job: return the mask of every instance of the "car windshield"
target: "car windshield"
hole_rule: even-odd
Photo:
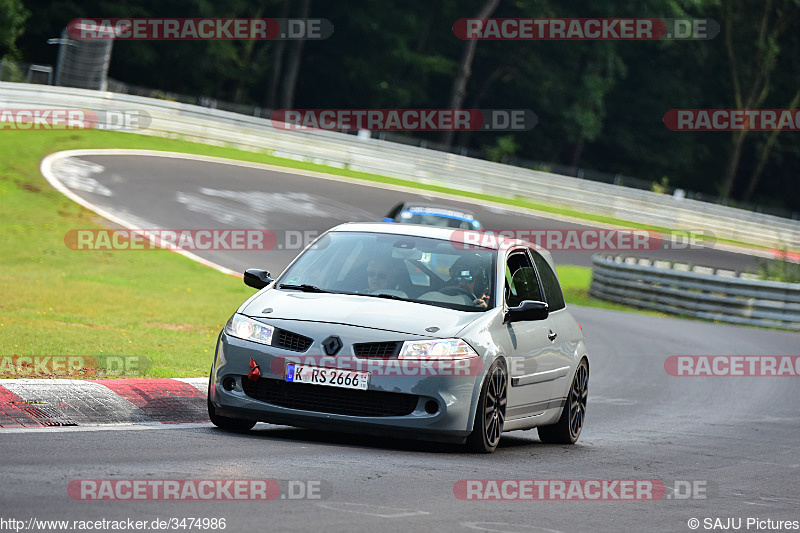
[[[312,290],[316,292],[332,292],[411,301],[465,311],[482,311],[495,307],[495,288],[492,274],[495,270],[496,251],[487,249],[465,250],[447,240],[391,234],[351,232],[333,232],[325,235],[302,254],[276,284],[280,290]]]
[[[463,217],[451,216],[445,214],[421,212],[417,211],[405,211],[401,213],[400,221],[404,223],[419,224],[464,229],[476,229],[477,222],[473,220],[467,220]]]

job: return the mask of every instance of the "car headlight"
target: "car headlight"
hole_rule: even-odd
[[[225,326],[225,330],[226,334],[239,338],[264,344],[270,345],[274,331],[273,327],[251,319],[241,314],[234,314]]]
[[[398,359],[457,359],[473,357],[479,357],[471,346],[461,339],[435,339],[437,340],[415,341],[405,341],[402,347]]]

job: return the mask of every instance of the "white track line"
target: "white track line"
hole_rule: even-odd
[[[18,433],[46,433],[81,432],[104,431],[144,431],[182,429],[196,429],[206,427],[212,427],[210,422],[201,422],[166,424],[158,422],[149,422],[127,423],[74,426],[33,427],[17,428],[0,428],[0,432],[4,435]]]
[[[42,174],[54,188],[72,200],[84,207],[113,222],[128,229],[142,232],[151,237],[154,242],[157,236],[118,216],[73,193],[70,189],[63,185],[55,175],[52,168],[54,163],[60,159],[71,157],[77,157],[81,155],[138,155],[136,154],[117,154],[95,153],[105,151],[78,150],[59,152],[46,156],[39,167]],[[169,248],[174,252],[225,274],[242,277],[242,274],[203,258],[186,250]]]

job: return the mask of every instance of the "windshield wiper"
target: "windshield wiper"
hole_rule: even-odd
[[[322,293],[326,293],[331,292],[323,289],[322,289],[313,285],[305,284],[282,284],[278,287],[281,289],[290,289],[299,290],[305,292]]]
[[[356,294],[360,296],[374,297],[388,299],[403,301],[416,302],[418,301],[409,298],[401,297],[396,295],[381,293],[377,294],[373,294],[351,293]]]

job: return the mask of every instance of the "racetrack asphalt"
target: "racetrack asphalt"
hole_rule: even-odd
[[[247,434],[228,434],[206,423],[182,424],[147,423],[31,429],[0,430],[3,476],[0,499],[5,517],[82,520],[184,517],[226,518],[230,531],[375,531],[439,530],[453,531],[688,531],[687,519],[718,517],[798,519],[800,466],[797,453],[800,430],[797,377],[672,377],[663,369],[667,356],[678,354],[797,354],[797,334],[648,316],[572,306],[571,311],[583,326],[592,359],[587,421],[576,446],[544,445],[532,431],[506,433],[494,455],[470,455],[457,446],[312,431],[260,423]],[[68,492],[70,482],[87,479],[269,479],[287,482],[318,482],[320,499],[252,502],[218,501],[87,501],[73,499]],[[453,487],[463,479],[608,479],[659,480],[674,490],[658,501],[461,501],[454,496]],[[679,499],[687,485],[704,489],[694,494],[704,499]]]
[[[66,158],[54,167],[54,174],[74,194],[140,228],[181,229],[269,229],[277,235],[277,248],[268,252],[247,250],[197,251],[197,255],[217,263],[224,263],[236,271],[255,266],[268,267],[276,275],[299,251],[292,236],[299,234],[314,236],[340,223],[355,221],[379,221],[400,201],[417,201],[471,209],[486,229],[519,231],[550,230],[566,244],[568,237],[557,230],[575,230],[602,229],[590,222],[583,224],[558,220],[549,215],[513,211],[512,206],[485,205],[480,202],[438,198],[431,193],[394,190],[380,184],[356,180],[326,179],[276,167],[264,168],[257,165],[200,161],[185,155],[179,158],[123,155],[88,155]],[[608,252],[735,270],[753,269],[766,260],[761,257],[719,249],[708,248],[696,243],[652,240],[654,250]],[[577,250],[571,246],[563,251],[548,246],[557,264],[591,266],[591,256],[597,250]]]
[[[800,429],[798,377],[675,377],[665,371],[665,362],[671,355],[797,355],[800,336],[791,333],[570,306],[570,311],[582,325],[592,360],[587,422],[576,446],[544,445],[532,431],[506,433],[494,455],[467,454],[458,446],[320,432],[263,424],[245,434],[226,433],[205,422],[165,424],[152,417],[111,424],[0,430],[4,483],[0,486],[1,518],[91,520],[110,519],[226,518],[226,531],[408,531],[691,531],[688,520],[698,518],[703,531],[708,519],[746,519],[800,520]],[[105,169],[92,176],[113,194],[79,193],[151,227],[205,228],[256,222],[274,230],[322,230],[342,220],[381,217],[396,202],[410,197],[407,193],[259,170],[163,158],[86,157]],[[571,480],[660,480],[669,490],[657,501],[462,501],[453,493],[460,480],[488,479]],[[68,490],[71,482],[88,479],[140,480],[259,479],[279,480],[280,494],[272,501],[86,501]],[[279,270],[297,251],[208,253],[207,258],[237,271],[255,265]],[[567,227],[536,217],[498,213],[471,207],[488,227],[520,221],[543,228]],[[283,196],[261,197],[270,206],[286,204],[286,209],[264,213],[239,199],[220,212],[213,202],[243,197],[218,191],[254,191]],[[744,256],[711,250],[692,250],[712,259],[721,258],[730,269]],[[318,498],[292,499],[291,487],[321,487]],[[34,389],[10,385],[20,400],[36,399]],[[201,410],[203,393],[185,401]],[[146,415],[135,396],[121,398]],[[226,212],[247,218],[219,221]],[[684,486],[702,488],[686,499]],[[567,255],[555,255],[557,262],[570,262]],[[326,217],[309,214],[326,209]],[[191,385],[200,393],[201,381]],[[187,203],[176,202],[178,192]]]

